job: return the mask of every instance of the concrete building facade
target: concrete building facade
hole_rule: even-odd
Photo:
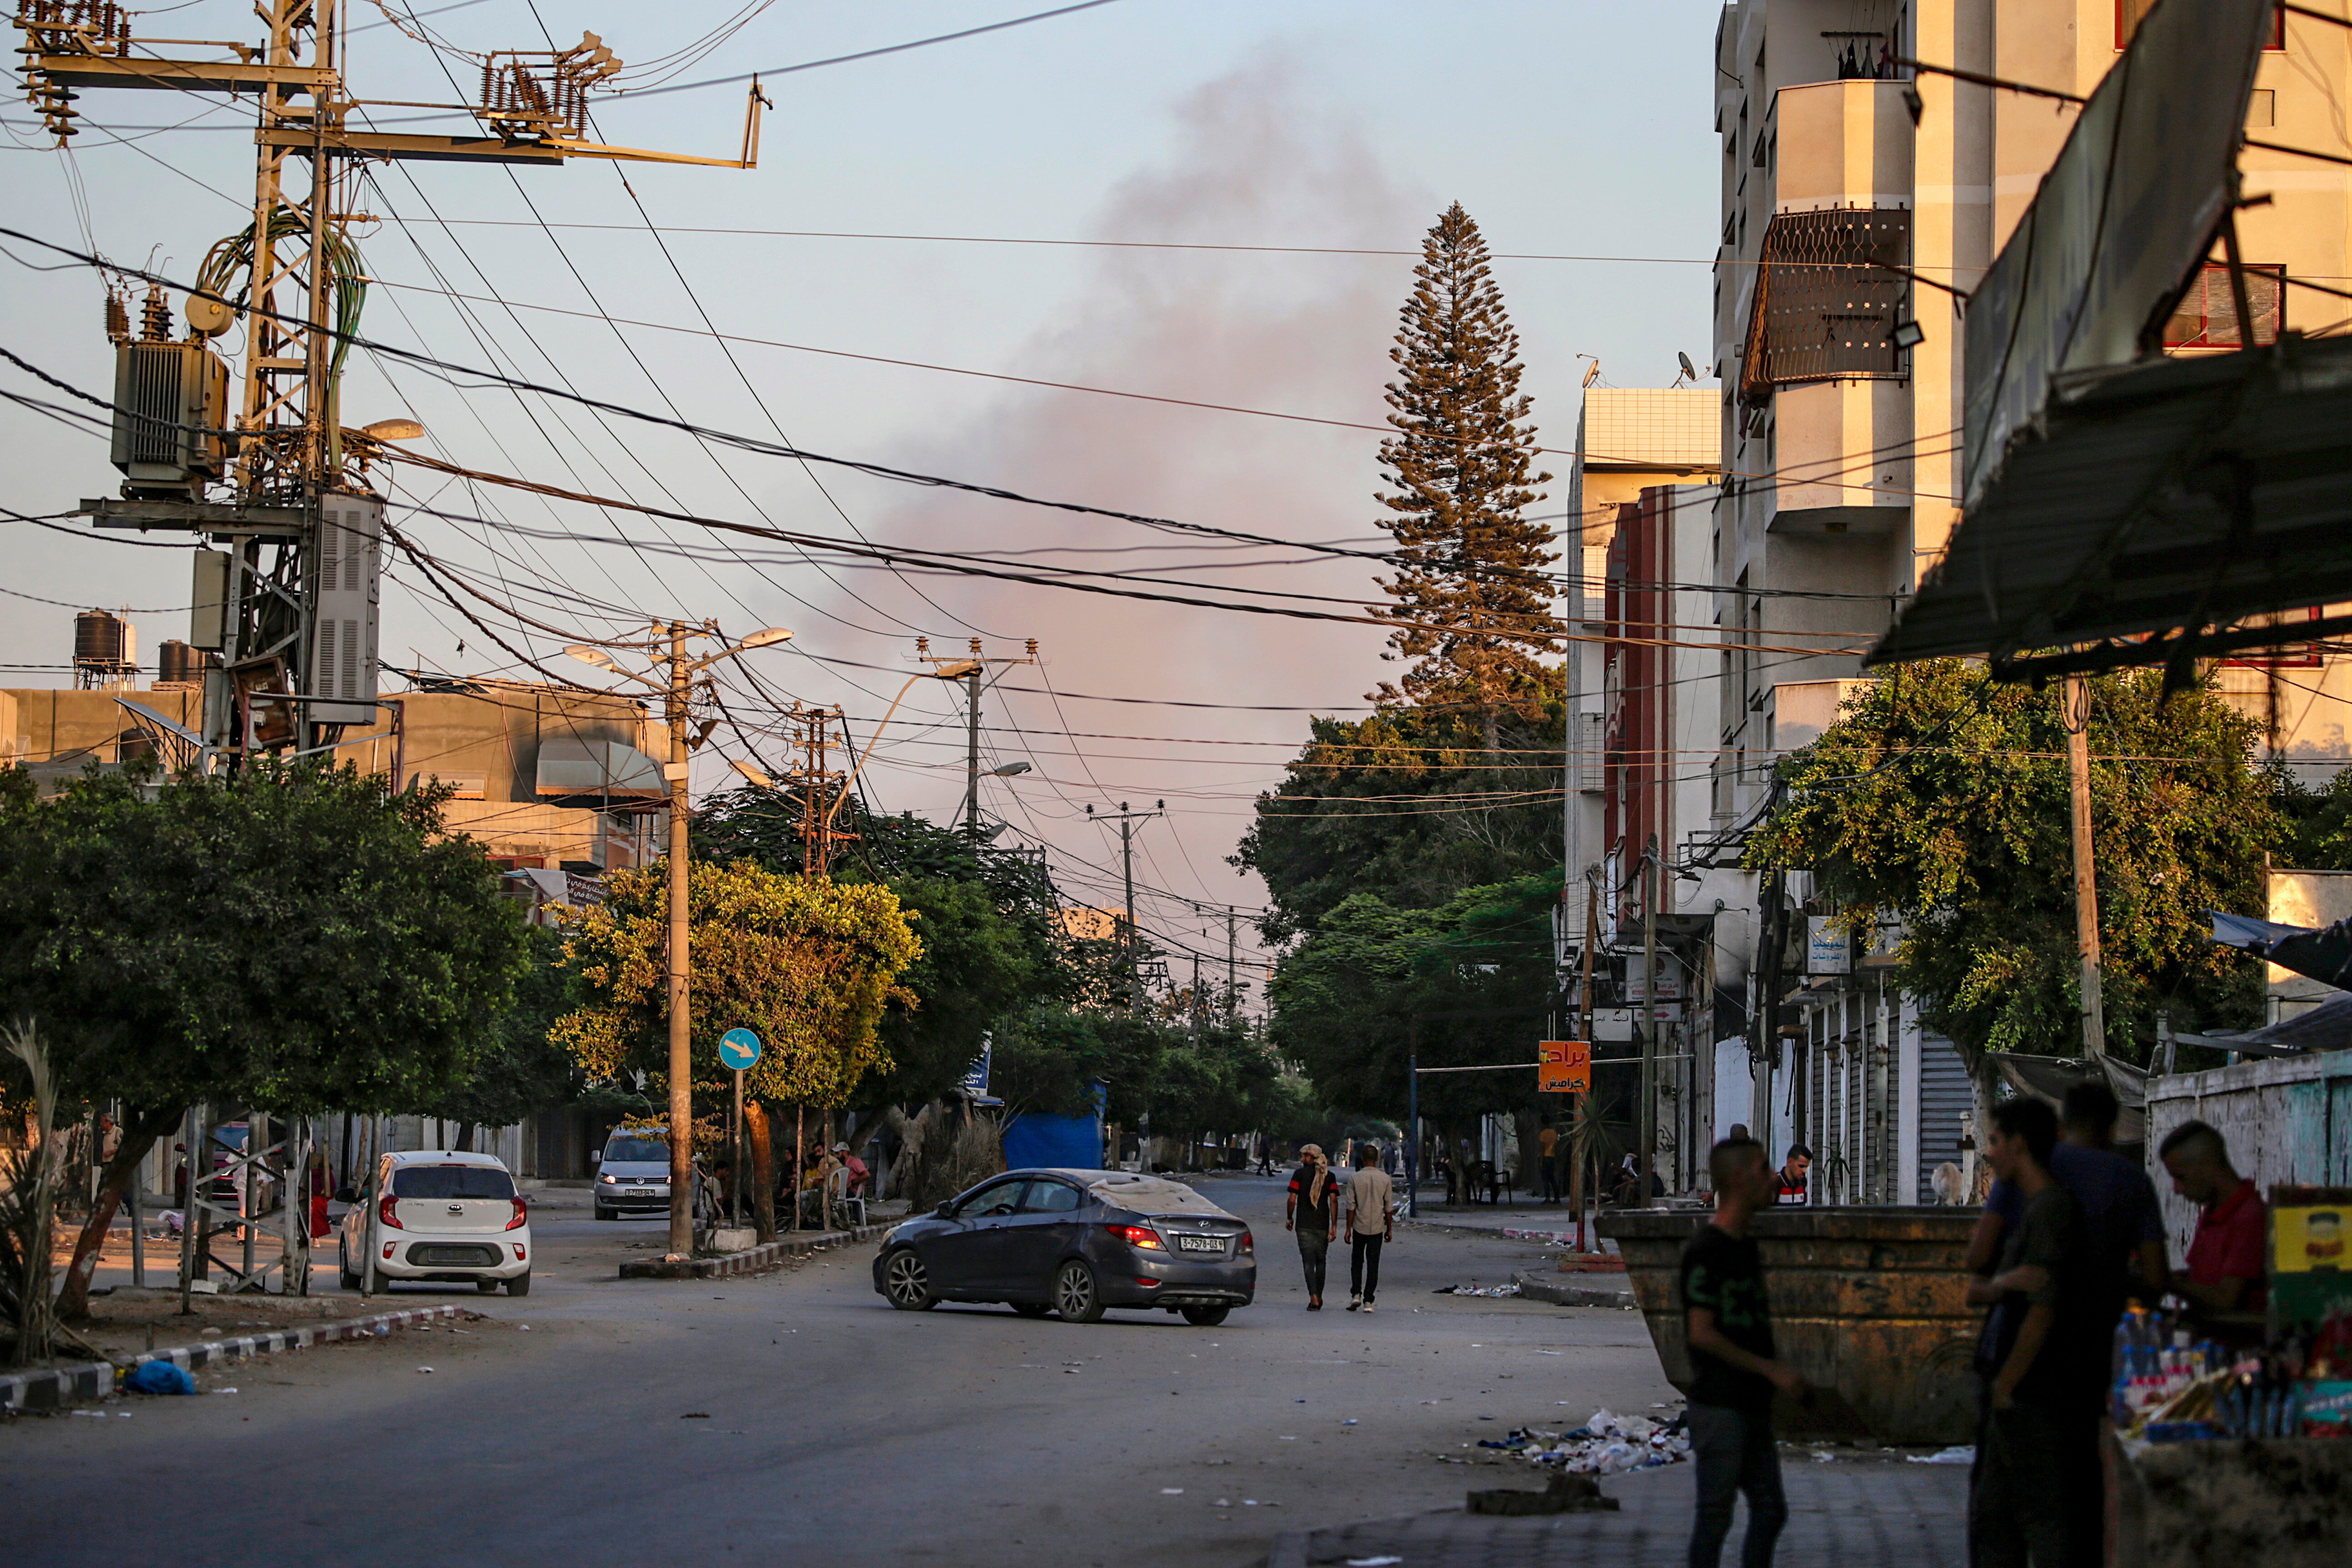
[[[1712,528],[1713,616],[1723,640],[1708,815],[1716,842],[1735,845],[1768,807],[1773,764],[1822,732],[1862,674],[1858,656],[1886,626],[1957,527],[1964,377],[1961,302],[2014,228],[2074,121],[2074,105],[1904,68],[1906,58],[2086,97],[2113,65],[2152,0],[1736,0],[1722,12],[1714,59],[1722,181],[1714,352],[1725,475]],[[1731,1111],[1740,1076],[1727,1056],[1712,1077],[1717,1131],[1736,1119],[1815,1144],[1823,1196],[1844,1201],[1927,1202],[1930,1172],[1959,1155],[1969,1087],[1953,1047],[1921,1028],[1916,1005],[1869,961],[1881,943],[1790,942],[1782,973],[1755,976],[1758,889],[1748,883],[1744,922],[1719,921],[1718,975],[1750,994],[1769,984],[1790,998],[1777,1052],[1759,1041],[1747,1116]],[[2244,195],[2261,202],[2239,216],[2255,321],[2243,335],[2221,273],[2210,267],[2165,331],[2168,353],[2225,353],[2293,331],[2342,331],[2352,307],[2289,279],[2343,289],[2352,272],[2352,170],[2250,147],[2242,157]],[[2316,779],[2351,763],[2352,660],[2293,649],[2221,669],[2224,696],[2271,726],[2276,751]],[[2288,15],[2261,62],[2248,134],[2338,154],[2352,151],[2341,108],[2352,79],[2352,33]],[[1784,885],[1792,931],[1807,931],[1806,878]]]

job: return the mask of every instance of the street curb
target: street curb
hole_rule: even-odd
[[[187,1370],[318,1344],[374,1336],[432,1320],[458,1316],[458,1307],[445,1305],[375,1315],[142,1353],[122,1366],[125,1373],[149,1362],[167,1361]],[[0,1376],[0,1410],[22,1412],[50,1409],[72,1400],[99,1398],[114,1391],[116,1366],[101,1362]]]
[[[1618,1286],[1575,1282],[1524,1271],[1514,1274],[1522,1298],[1556,1305],[1615,1309],[1631,1308],[1636,1301],[1629,1280],[1623,1276],[1608,1276],[1622,1282]]]
[[[717,1258],[690,1259],[679,1263],[650,1258],[620,1264],[619,1279],[705,1279],[761,1272],[779,1267],[794,1256],[835,1246],[854,1244],[879,1237],[895,1226],[894,1223],[859,1226],[848,1231],[815,1233],[775,1241]]]

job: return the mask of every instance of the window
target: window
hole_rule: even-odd
[[[2322,666],[2322,658],[2315,646],[2310,644],[2287,644],[2266,649],[2250,650],[2224,660],[2227,665],[2264,668],[2315,668]],[[2237,624],[2242,626],[2290,626],[2299,620],[2317,621],[2322,616],[2321,607],[2314,606],[2304,609],[2252,615]]]
[[[1048,1214],[1074,1212],[1081,1206],[1082,1196],[1077,1190],[1063,1183],[1045,1180],[1033,1180],[1020,1212],[1025,1214]]]
[[[1895,326],[1904,314],[1910,284],[1898,268],[1908,260],[1911,214],[1902,208],[1846,208],[1776,215],[1763,236],[1740,391],[1753,404],[1776,386],[1796,383],[1903,376],[1904,353],[1891,340]]]
[[[2243,346],[2227,265],[2210,262],[2202,267],[2166,324],[2164,342],[2167,348],[2239,348]],[[2244,269],[2248,303],[2254,316],[2254,342],[2257,346],[2275,343],[2283,323],[2284,267],[2275,265],[2248,266]]]
[[[982,1190],[957,1209],[956,1218],[972,1218],[1002,1215],[1015,1212],[1024,1183],[1018,1178],[996,1184]]]
[[[499,1168],[472,1165],[397,1166],[393,1174],[392,1195],[399,1199],[513,1199],[516,1190],[508,1173]]]
[[[2115,47],[2119,51],[2126,47],[2148,12],[2153,9],[2157,0],[2116,0]],[[2284,11],[2273,11],[2271,38],[2264,47],[2271,50],[2284,50]]]

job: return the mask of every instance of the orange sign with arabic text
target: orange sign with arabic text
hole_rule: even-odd
[[[1539,1045],[1538,1091],[1549,1093],[1589,1093],[1591,1087],[1591,1046],[1587,1041],[1541,1041]]]

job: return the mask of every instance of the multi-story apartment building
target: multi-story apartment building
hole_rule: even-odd
[[[1708,816],[1713,833],[1733,842],[1768,805],[1773,763],[1819,733],[1861,672],[1859,658],[1941,553],[1959,518],[1964,297],[2000,252],[2073,125],[2074,105],[1906,67],[1908,59],[2086,97],[2110,68],[2155,0],[1735,0],[1723,11],[1714,60],[1723,214],[1713,308],[1725,476],[1712,527],[1714,616],[1723,636]],[[1722,1055],[1713,1081],[1716,1129],[1766,1114],[1776,1135],[1819,1142],[1828,1197],[1925,1202],[1932,1168],[1957,1156],[1969,1089],[1949,1047],[1920,1029],[1916,1005],[1861,955],[1788,946],[1790,969],[1768,983],[1795,992],[1779,1069],[1742,1107],[1739,1052]],[[2189,289],[2166,332],[2168,353],[2224,353],[2292,331],[2342,330],[2352,309],[2291,279],[2342,289],[2352,273],[2352,169],[2249,147],[2238,229],[2254,275],[2251,331],[2235,312],[2219,259]],[[2248,112],[2251,136],[2342,154],[2352,149],[2341,108],[2352,81],[2352,33],[2282,13]],[[2352,661],[2288,651],[2273,661],[2232,663],[2219,672],[2224,694],[2273,726],[2273,745],[2308,773],[2324,776],[2351,763]],[[1717,962],[1745,982],[1756,954],[1725,921]],[[1757,890],[1748,884],[1724,900],[1753,932]],[[1784,889],[1801,937],[1804,878]]]

